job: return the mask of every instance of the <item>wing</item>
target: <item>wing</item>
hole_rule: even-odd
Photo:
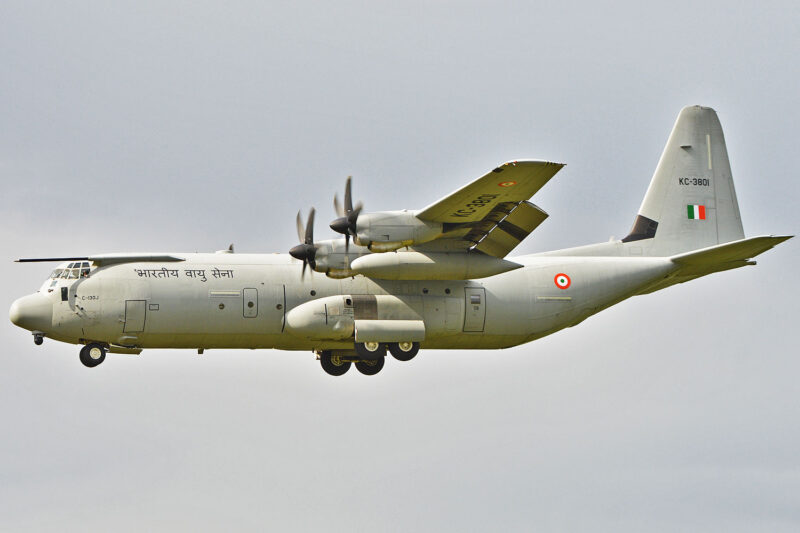
[[[558,172],[564,165],[559,163],[531,160],[524,160],[504,163],[480,178],[415,214],[419,219],[437,222],[457,224],[482,221],[489,213],[503,204],[517,204],[530,198]]]
[[[169,254],[156,254],[148,253],[140,254],[116,253],[79,257],[27,258],[15,260],[20,263],[29,262],[61,262],[73,260],[86,260],[91,261],[98,266],[136,262],[177,262],[184,261],[184,258]]]
[[[416,214],[417,218],[444,223],[445,234],[440,238],[416,247],[421,250],[438,251],[476,250],[502,259],[548,217],[547,212],[527,201],[563,167],[562,163],[528,160],[504,163],[487,174]]]

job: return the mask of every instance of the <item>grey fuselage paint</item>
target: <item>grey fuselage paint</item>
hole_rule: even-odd
[[[47,337],[69,343],[99,342],[111,345],[142,348],[236,348],[298,350],[352,349],[353,339],[312,339],[289,331],[285,323],[287,313],[308,302],[332,296],[392,295],[425,322],[425,338],[420,347],[432,349],[481,349],[504,348],[528,342],[570,326],[665,279],[676,267],[668,258],[646,257],[583,257],[538,255],[515,258],[525,267],[481,280],[423,280],[417,281],[375,280],[361,276],[336,280],[319,273],[300,275],[300,263],[283,254],[183,254],[185,261],[178,263],[129,263],[96,268],[89,277],[75,280],[59,279],[55,286],[44,285],[41,290],[53,303],[52,327],[44,332]],[[483,305],[485,316],[481,332],[465,326],[465,312],[470,305]],[[470,301],[471,288],[483,288],[486,296],[477,304]],[[126,317],[126,307],[131,314],[131,302],[145,301],[145,306],[137,305],[137,317]],[[68,301],[60,301],[61,286],[68,287]],[[317,318],[328,323],[327,308]],[[142,327],[126,327],[134,319]]]

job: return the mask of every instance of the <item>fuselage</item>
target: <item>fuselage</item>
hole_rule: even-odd
[[[389,318],[415,318],[425,324],[421,348],[446,349],[476,349],[503,348],[525,343],[572,325],[605,308],[638,293],[669,274],[675,267],[668,258],[620,257],[523,256],[515,258],[524,268],[480,280],[416,281],[379,280],[361,276],[334,280],[322,274],[306,272],[301,279],[301,264],[286,254],[216,254],[179,254],[183,261],[126,263],[104,266],[70,276],[61,275],[47,281],[37,293],[20,299],[12,307],[12,320],[21,326],[59,341],[78,344],[94,342],[128,348],[233,348],[299,350],[352,350],[353,335],[333,332],[337,319],[348,316],[348,305],[354,305],[357,319],[359,301]],[[307,326],[295,326],[299,314]]]

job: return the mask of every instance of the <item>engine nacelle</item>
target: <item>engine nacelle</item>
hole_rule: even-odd
[[[366,246],[373,252],[388,252],[404,247],[431,241],[442,235],[443,231],[443,223],[425,221],[416,217],[413,211],[398,211],[365,213],[358,216],[356,227],[355,243]]]
[[[475,279],[492,276],[519,268],[521,264],[475,252],[461,252],[460,253],[401,251],[395,253],[363,255],[351,261],[350,268],[353,272],[372,278],[392,280],[457,280]]]

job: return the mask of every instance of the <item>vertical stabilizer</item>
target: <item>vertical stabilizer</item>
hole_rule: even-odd
[[[668,256],[745,238],[722,129],[716,113],[712,108],[691,105],[680,112],[654,174],[630,234],[622,242],[638,241],[648,255]]]

